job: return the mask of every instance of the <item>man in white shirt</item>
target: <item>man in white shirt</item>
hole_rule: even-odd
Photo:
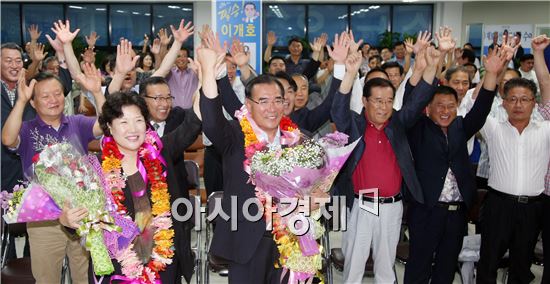
[[[537,91],[536,98],[537,98],[539,91],[539,85],[536,74],[534,68],[534,58],[533,54],[526,54],[520,57],[520,67],[517,69],[520,73],[522,78],[528,79],[533,81],[536,85],[537,87]]]
[[[480,261],[478,265],[477,283],[496,283],[498,265],[502,257],[509,248],[510,251],[510,270],[509,281],[513,283],[528,283],[534,278],[530,270],[532,256],[541,225],[542,211],[542,193],[544,189],[544,180],[550,158],[550,121],[535,121],[530,119],[536,104],[535,100],[536,86],[532,81],[521,78],[515,78],[508,81],[504,87],[503,106],[508,115],[507,119],[499,119],[489,116],[481,132],[487,143],[491,165],[489,173],[489,192],[484,202],[482,212]]]

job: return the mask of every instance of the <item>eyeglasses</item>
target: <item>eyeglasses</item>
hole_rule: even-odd
[[[393,100],[387,100],[385,101],[381,99],[373,99],[375,100],[368,99],[368,101],[372,103],[374,106],[378,108],[384,105],[390,105],[388,106],[393,107]]]
[[[168,103],[172,101],[172,100],[176,98],[173,96],[166,97],[162,97],[158,96],[159,97],[147,96],[143,96],[146,98],[150,98],[154,100],[154,101],[158,103],[159,102],[166,102]]]
[[[278,97],[270,101],[268,99],[262,98],[257,101],[256,101],[249,97],[246,98],[249,99],[249,100],[261,106],[262,107],[267,107],[267,106],[272,104],[277,107],[279,107],[283,105],[284,101],[284,99],[280,97]]]
[[[527,104],[533,101],[534,99],[535,98],[520,97],[522,98],[514,97],[509,97],[511,98],[506,98],[505,100],[510,103],[515,105],[518,101],[521,105]]]

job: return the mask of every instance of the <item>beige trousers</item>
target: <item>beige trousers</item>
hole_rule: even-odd
[[[88,276],[89,254],[79,243],[80,239],[72,237],[68,234],[64,230],[58,221],[49,221],[45,222],[35,222],[27,224],[27,230],[29,238],[32,272],[37,284],[59,284],[61,280],[61,276],[63,261],[66,254],[68,256],[71,275],[72,283],[77,284],[84,284],[88,283]]]

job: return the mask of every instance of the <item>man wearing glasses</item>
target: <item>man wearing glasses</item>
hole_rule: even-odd
[[[481,243],[480,260],[478,268],[478,283],[494,283],[497,275],[498,263],[506,251],[510,249],[510,269],[509,282],[528,283],[534,278],[530,270],[534,250],[542,221],[543,192],[545,188],[545,176],[550,159],[550,122],[532,120],[531,115],[536,105],[535,98],[537,87],[533,81],[522,78],[513,78],[504,85],[503,105],[508,115],[507,119],[498,119],[489,117],[481,132],[487,142],[491,164],[489,171],[489,192],[483,204],[481,231]]]
[[[195,114],[193,108],[185,110],[177,106],[172,108],[174,98],[171,94],[169,85],[163,77],[154,76],[146,79],[139,85],[140,95],[145,98],[150,118],[150,123],[160,137],[162,137],[173,131],[184,122],[186,118],[190,121],[197,121],[188,119]],[[179,158],[173,160],[177,183],[181,192],[183,197],[189,200],[189,196],[187,178],[187,174],[184,161],[184,156],[182,152]],[[192,270],[193,257],[191,254],[190,242],[187,241],[184,246],[184,256],[185,262],[189,265],[183,265],[188,269]],[[190,240],[190,234],[191,226],[183,226],[186,236],[185,240]],[[186,271],[189,276],[192,271]]]

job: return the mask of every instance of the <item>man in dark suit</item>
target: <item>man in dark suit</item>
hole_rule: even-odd
[[[1,128],[3,129],[4,125],[18,98],[17,89],[18,80],[23,70],[22,50],[16,43],[6,43],[1,46],[1,100]],[[17,153],[8,150],[6,146],[1,145],[1,189],[11,192],[13,188],[19,181],[24,179],[21,161]],[[32,120],[36,114],[33,108],[28,104],[24,111],[22,121]],[[10,245],[7,249],[7,259],[16,258],[15,244],[13,236],[11,236]]]
[[[140,95],[144,97],[150,114],[150,123],[157,132],[160,138],[173,131],[182,124],[186,117],[193,116],[193,109],[185,110],[179,107],[172,108],[173,95],[171,96],[169,85],[164,78],[155,76],[146,79],[139,85]],[[173,159],[174,170],[176,179],[176,183],[183,198],[189,199],[188,185],[187,178],[187,174],[184,162],[184,155],[180,155],[178,159]],[[185,252],[184,275],[192,275],[193,267],[193,257],[191,254],[190,239],[191,226],[185,226],[185,233],[187,242],[183,246]]]
[[[346,74],[334,99],[331,114],[338,130],[349,135],[351,141],[361,139],[336,181],[336,190],[338,194],[346,196],[347,206],[351,208],[351,214],[348,218],[348,229],[344,234],[342,247],[345,256],[344,283],[360,283],[363,276],[365,266],[372,245],[375,262],[375,283],[392,283],[396,281],[393,269],[397,245],[399,238],[403,208],[402,203],[403,196],[422,204],[424,198],[415,171],[406,136],[406,130],[412,127],[422,114],[422,110],[428,103],[433,93],[434,87],[429,84],[434,80],[439,54],[425,56],[426,52],[416,57],[418,62],[429,59],[429,67],[425,69],[415,68],[414,78],[423,78],[413,91],[414,98],[399,111],[394,112],[393,103],[395,88],[389,80],[378,78],[371,79],[365,84],[362,101],[364,108],[360,115],[350,110],[350,93],[355,77],[361,64],[361,55],[355,64],[346,61]],[[369,213],[364,207],[373,208],[375,202],[379,204],[377,214]],[[364,189],[376,189],[378,195],[367,194],[361,199]],[[430,51],[436,52],[430,46]]]
[[[222,100],[218,93],[216,82],[216,55],[213,49],[201,48],[197,52],[203,74],[202,91],[200,102],[201,111],[203,118],[203,130],[212,142],[214,147],[222,156],[224,183],[224,196],[221,202],[223,213],[231,215],[229,220],[218,217],[210,249],[210,253],[229,260],[229,283],[280,283],[281,269],[277,269],[273,266],[278,257],[277,248],[270,231],[266,231],[266,223],[255,202],[245,208],[244,203],[250,200],[257,200],[254,186],[248,182],[249,178],[243,167],[243,162],[245,158],[244,145],[244,134],[237,120],[227,121],[222,112]],[[281,85],[272,75],[261,75],[250,82],[247,86],[245,92],[247,108],[251,118],[261,131],[256,134],[259,139],[266,142],[269,147],[281,147],[279,126],[283,113],[283,89]],[[244,209],[252,216],[258,216],[255,221],[245,218]]]
[[[466,234],[466,212],[473,202],[477,191],[475,176],[471,169],[467,147],[467,141],[482,128],[489,113],[495,94],[497,75],[505,65],[504,57],[499,51],[499,56],[491,52],[485,66],[486,72],[482,89],[472,109],[464,117],[456,115],[459,102],[457,93],[454,89],[444,86],[437,87],[433,98],[427,108],[427,116],[422,117],[409,132],[409,141],[418,178],[420,182],[424,198],[424,204],[413,201],[409,206],[408,217],[410,232],[410,253],[405,272],[404,283],[452,283],[464,235]]]
[[[17,84],[20,76],[23,71],[22,49],[14,43],[6,43],[1,45],[1,82],[2,86],[1,93],[1,121],[3,129],[6,120],[18,98],[17,91]],[[21,162],[19,156],[2,145],[2,152],[1,156],[2,162],[2,177],[1,186],[2,190],[6,190],[11,191],[14,186],[18,183],[18,180],[23,180],[23,174]],[[23,121],[29,120],[35,117],[35,110],[28,104],[23,112]]]
[[[515,45],[518,46],[513,58],[514,69],[518,69],[520,66],[520,59],[524,54],[524,50],[521,44],[522,35],[520,31],[516,32],[512,40],[515,41]]]

